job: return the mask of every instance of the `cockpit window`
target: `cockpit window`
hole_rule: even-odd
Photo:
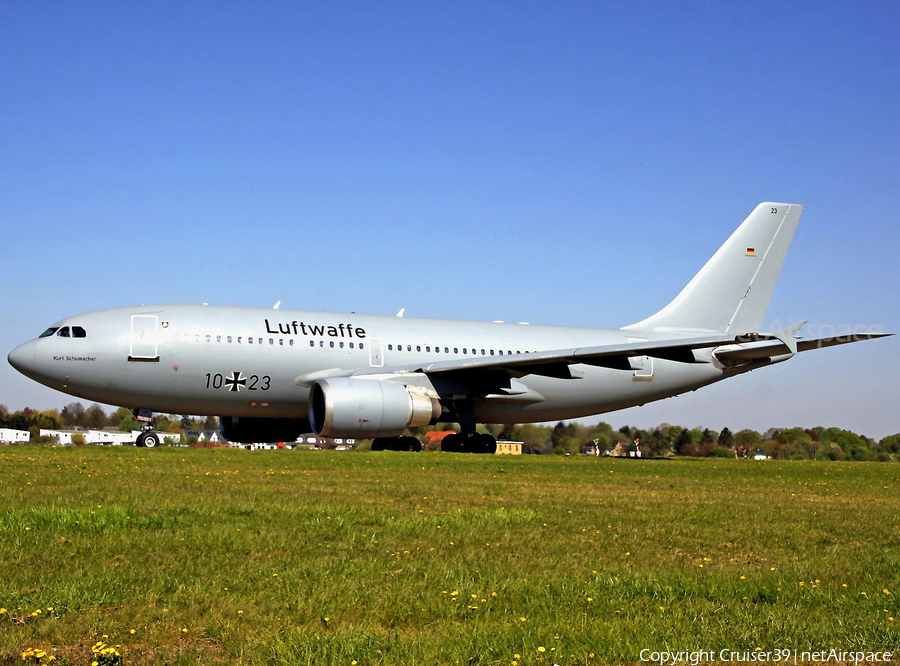
[[[75,338],[86,338],[86,332],[84,328],[79,326],[72,326],[72,336]]]
[[[69,327],[64,327],[60,328],[56,335],[60,337],[67,337],[65,338],[71,337]]]
[[[53,327],[49,328],[38,337],[42,338],[49,337],[54,335],[59,329],[58,327]]]

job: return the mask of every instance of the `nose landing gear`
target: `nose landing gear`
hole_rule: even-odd
[[[153,412],[145,409],[138,409],[134,411],[135,418],[142,424],[142,431],[135,441],[135,446],[139,447],[154,448],[160,444],[160,438],[158,433],[154,432],[152,421]]]

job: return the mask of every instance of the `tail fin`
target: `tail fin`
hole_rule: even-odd
[[[679,294],[666,307],[643,321],[628,326],[623,330],[733,333],[737,335],[760,330],[767,309],[802,210],[801,205],[766,202],[759,205]]]

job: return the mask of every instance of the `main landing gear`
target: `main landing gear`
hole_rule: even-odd
[[[460,400],[455,403],[455,409],[462,432],[446,435],[441,442],[441,450],[447,452],[480,453],[495,454],[497,449],[497,444],[495,438],[489,434],[481,434],[476,431],[476,420],[474,404],[471,400]]]
[[[371,450],[376,451],[388,450],[393,451],[412,451],[416,452],[422,450],[421,442],[417,438],[409,436],[398,436],[400,437],[377,438],[372,441]]]
[[[441,443],[441,450],[445,452],[482,453],[492,454],[496,453],[497,447],[497,443],[493,436],[488,434],[474,433],[468,435],[461,433],[454,433],[444,437]]]

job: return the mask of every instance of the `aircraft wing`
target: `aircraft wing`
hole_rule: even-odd
[[[705,362],[694,357],[693,350],[718,347],[724,344],[734,344],[737,340],[732,336],[719,335],[701,338],[621,343],[617,344],[536,352],[506,356],[495,356],[441,361],[425,365],[419,365],[409,370],[428,374],[490,370],[503,371],[513,378],[533,374],[568,379],[575,378],[570,369],[572,365],[581,364],[624,370],[631,370],[630,358],[644,356],[690,363]]]
[[[724,366],[752,369],[779,357],[789,358],[793,353],[788,344],[796,345],[796,352],[882,337],[892,334],[871,334],[826,338],[797,342],[791,330],[775,335],[749,334],[744,336],[714,335],[703,337],[631,342],[597,346],[470,358],[457,358],[425,364],[394,365],[377,368],[337,368],[310,373],[296,378],[295,383],[306,387],[321,379],[355,376],[424,374],[455,392],[454,388],[467,393],[488,393],[501,389],[508,393],[511,389],[510,381],[530,374],[562,379],[577,379],[581,376],[572,366],[580,364],[629,371],[636,369],[629,359],[645,356],[684,363],[709,363],[710,355],[698,355],[694,352],[710,349]]]

